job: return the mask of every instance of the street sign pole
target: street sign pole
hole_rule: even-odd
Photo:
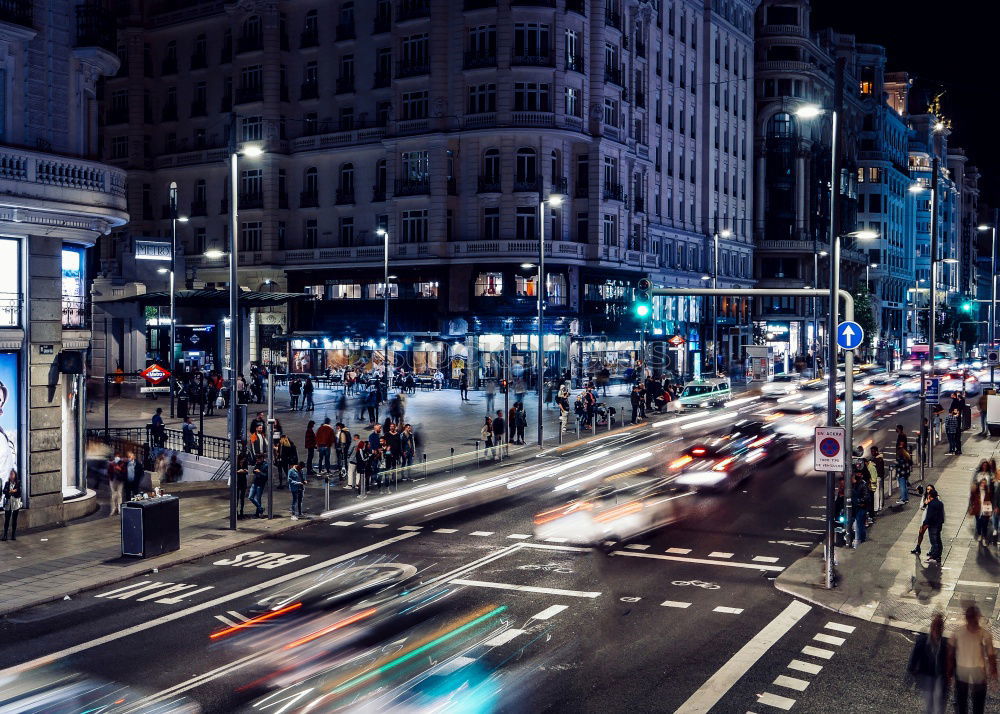
[[[926,373],[924,359],[921,357],[920,366],[920,421],[918,429],[918,444],[921,448],[917,451],[920,459],[920,482],[924,484],[925,476],[925,466],[931,444],[932,436],[929,422],[927,427],[926,441],[924,441],[924,424],[927,418]],[[899,494],[901,499],[903,494]]]

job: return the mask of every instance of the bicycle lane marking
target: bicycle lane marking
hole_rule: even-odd
[[[325,568],[419,535],[419,532],[408,532],[375,543],[356,550],[272,579],[157,618],[152,619],[82,643],[0,670],[0,677],[26,672],[36,667],[42,666],[153,628],[217,606]]]

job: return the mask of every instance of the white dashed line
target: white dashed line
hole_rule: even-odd
[[[692,603],[686,602],[681,602],[668,600],[661,603],[661,606],[667,607],[678,608],[684,609],[690,607]]]
[[[819,673],[822,669],[822,665],[819,665],[802,661],[794,658],[788,665],[788,668],[794,670],[814,675]]]
[[[569,607],[565,605],[553,605],[532,616],[530,619],[541,620],[547,620],[566,609]]]
[[[755,562],[776,563],[779,559],[778,557],[760,556],[756,556],[751,559]]]
[[[839,646],[845,642],[845,638],[828,635],[821,633],[815,634],[813,639],[817,641],[832,645]]]
[[[512,584],[460,579],[450,580],[451,583],[470,586],[506,590],[512,590],[526,592],[585,598],[595,598],[600,596],[600,592],[577,591]]]
[[[507,643],[519,636],[525,633],[525,630],[517,629],[510,629],[501,633],[495,637],[482,644],[491,647],[496,647]]]
[[[692,549],[686,548],[671,547],[664,552],[671,554],[685,555],[690,553]]]
[[[643,551],[648,549],[651,547],[647,544],[630,544],[625,546],[625,548],[634,550],[638,550]]]
[[[433,531],[434,533],[447,534],[452,534],[457,532],[457,529],[441,528]]]
[[[389,526],[389,524],[376,523],[372,523],[364,526],[366,528],[378,529],[385,528]]]
[[[558,543],[563,543],[567,542],[568,538],[555,537],[545,538],[545,542]]]
[[[398,528],[399,531],[417,531],[422,530],[423,526],[403,526]]]
[[[522,540],[530,538],[531,536],[527,534],[514,533],[507,536],[507,538],[512,539]]]
[[[333,526],[345,527],[349,526],[354,525],[354,522],[344,521],[339,521],[329,524]]]
[[[809,685],[809,681],[804,680],[783,675],[779,675],[773,682],[775,685],[795,690],[800,692],[805,690]]]
[[[757,699],[758,703],[788,711],[795,704],[796,700],[781,696],[767,693],[757,695]]]
[[[710,553],[708,557],[713,558],[723,558],[725,559],[732,558],[735,554],[727,552],[721,552],[715,551]]]
[[[834,656],[835,652],[830,650],[823,649],[807,645],[800,651],[804,654],[828,660]]]
[[[485,537],[491,536],[495,533],[493,532],[479,531],[475,531],[468,534],[472,536]]]
[[[856,628],[855,626],[846,625],[832,622],[828,622],[824,627],[827,629],[845,633],[850,634],[854,632]]]
[[[717,612],[727,614],[741,614],[744,610],[741,608],[736,608],[720,606],[713,609],[713,612]]]

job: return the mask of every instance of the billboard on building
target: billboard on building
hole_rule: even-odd
[[[24,482],[19,466],[18,453],[18,429],[20,408],[19,375],[19,356],[17,352],[0,352],[0,473],[5,481],[11,469],[17,469]]]

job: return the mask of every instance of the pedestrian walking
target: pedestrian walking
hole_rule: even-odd
[[[337,421],[342,422],[346,419],[347,404],[346,387],[338,396],[335,403],[335,410]]]
[[[109,515],[112,516],[120,514],[120,509],[123,499],[125,484],[125,472],[121,457],[119,453],[115,453],[113,458],[108,466],[107,471],[111,496],[111,511]]]
[[[955,678],[955,701],[958,714],[966,714],[970,711],[969,702],[971,697],[971,713],[976,714],[983,714],[985,709],[988,681],[996,682],[998,678],[997,661],[993,643],[992,631],[980,626],[980,612],[977,606],[969,605],[965,611],[965,622],[956,626],[953,630],[949,639],[949,674]]]
[[[311,376],[307,376],[302,388],[303,406],[303,410],[314,411],[314,385]]]
[[[299,461],[291,466],[287,472],[287,480],[291,498],[291,505],[292,519],[297,520],[303,515],[302,510],[302,503],[304,492],[304,488],[307,483],[304,472],[305,462]]]
[[[492,421],[490,417],[486,416],[480,432],[484,445],[484,454],[488,453],[491,460],[494,460],[496,456],[494,445],[494,438]]]
[[[486,380],[485,388],[486,406],[487,415],[492,414],[494,409],[494,405],[497,388],[495,379],[490,378]]]
[[[265,510],[262,504],[262,496],[269,480],[268,466],[263,455],[258,455],[255,461],[248,501],[249,500],[256,508],[255,518],[262,518],[265,514]]]
[[[289,384],[290,411],[297,411],[299,399],[302,389],[302,382],[297,378],[292,378]]]
[[[358,446],[361,442],[359,434],[354,434],[351,441],[346,448],[345,455],[347,480],[344,488],[358,488],[358,472],[355,457]]]
[[[343,480],[347,474],[348,453],[352,439],[352,435],[342,422],[336,424],[335,444],[337,464],[337,470],[339,479]]]
[[[968,514],[975,519],[976,538],[980,546],[988,546],[989,538],[989,525],[992,520],[994,508],[992,501],[992,488],[986,478],[981,478],[972,488],[969,499]]]
[[[401,464],[404,468],[412,466],[414,462],[417,442],[417,438],[411,425],[407,423],[404,426],[400,438],[400,446]],[[408,474],[405,478],[409,478]]]
[[[182,429],[182,436],[183,450],[187,453],[192,453],[197,449],[195,436],[196,430],[193,421],[191,417],[185,417]]]
[[[238,518],[244,518],[244,510],[248,487],[248,462],[246,454],[244,453],[238,457],[237,466],[237,489],[238,511]]]
[[[1000,473],[994,472],[991,484],[991,502],[993,506],[992,523],[992,536],[994,545],[1000,544]]]
[[[137,461],[134,452],[128,451],[125,463],[125,473],[126,473],[124,497],[126,501],[132,500],[134,496],[138,494],[141,488],[141,483],[143,479],[144,473],[141,463]]]
[[[979,412],[981,432],[980,433],[981,436],[987,436],[988,432],[986,420],[987,414],[988,397],[992,391],[984,389],[978,399],[977,406]]]
[[[913,463],[913,458],[908,446],[908,441],[903,425],[897,423],[896,430],[896,467],[897,477],[900,493],[896,505],[907,505],[909,498],[909,478]]]
[[[317,468],[318,472],[325,474],[329,474],[331,470],[330,453],[334,443],[335,435],[334,429],[331,425],[331,419],[325,416],[323,424],[316,430],[316,445],[318,452],[318,464]]]
[[[165,443],[166,436],[164,422],[162,415],[163,409],[158,406],[151,420],[150,431],[153,443],[158,448],[163,448]]]
[[[568,431],[568,423],[570,412],[570,405],[569,401],[570,395],[569,381],[563,383],[560,387],[556,397],[556,403],[560,411],[559,417],[560,427],[563,432]]]
[[[370,468],[371,452],[368,441],[358,438],[355,451],[354,460],[356,473],[356,477],[361,484],[364,484],[366,489],[370,484]]]
[[[10,540],[16,540],[17,523],[19,512],[23,506],[23,498],[20,480],[18,473],[15,469],[11,469],[8,474],[0,492],[0,498],[2,509],[4,513],[4,523],[1,541],[7,541],[9,536]]]
[[[518,402],[515,409],[516,443],[522,445],[525,443],[524,438],[527,425],[526,411],[523,402]]]
[[[944,420],[944,429],[949,442],[949,452],[945,455],[961,455],[960,416],[960,412],[958,408],[952,408]]]
[[[936,488],[932,485],[928,485],[923,495],[921,509],[924,513],[920,527],[919,525],[917,544],[911,553],[917,555],[921,554],[921,547],[923,538],[928,529],[927,520],[927,507],[930,502],[932,494],[936,493]]]
[[[855,469],[852,475],[852,500],[855,538],[854,547],[856,548],[867,539],[867,513],[869,497],[868,481],[866,470]]]
[[[279,440],[277,448],[276,459],[278,466],[279,489],[285,488],[285,476],[290,468],[299,462],[297,449],[287,434],[283,433]]]
[[[504,444],[504,439],[506,435],[507,426],[501,410],[497,410],[495,418],[492,420],[493,440],[494,446],[498,449],[502,449]]]
[[[462,368],[459,382],[460,396],[462,401],[469,401],[468,392],[468,372],[466,368]]]
[[[939,564],[942,556],[943,546],[941,539],[941,532],[945,519],[945,512],[943,503],[939,499],[936,488],[932,491],[928,491],[929,497],[926,508],[927,510],[924,519],[930,544],[930,550],[927,557],[929,561]]]
[[[929,633],[918,634],[911,652],[907,669],[924,696],[926,714],[945,714],[947,705],[948,644],[944,636],[944,616],[938,612],[932,616]]]
[[[379,396],[379,389],[377,384],[373,384],[368,391],[366,397],[366,403],[369,425],[372,426],[378,422],[380,401]]]
[[[630,394],[631,417],[630,424],[637,424],[642,403],[642,396],[639,385],[635,383]]]
[[[307,475],[312,475],[315,473],[313,469],[313,463],[316,447],[315,421],[311,419],[308,423],[305,431],[303,444],[307,454],[306,463]]]

